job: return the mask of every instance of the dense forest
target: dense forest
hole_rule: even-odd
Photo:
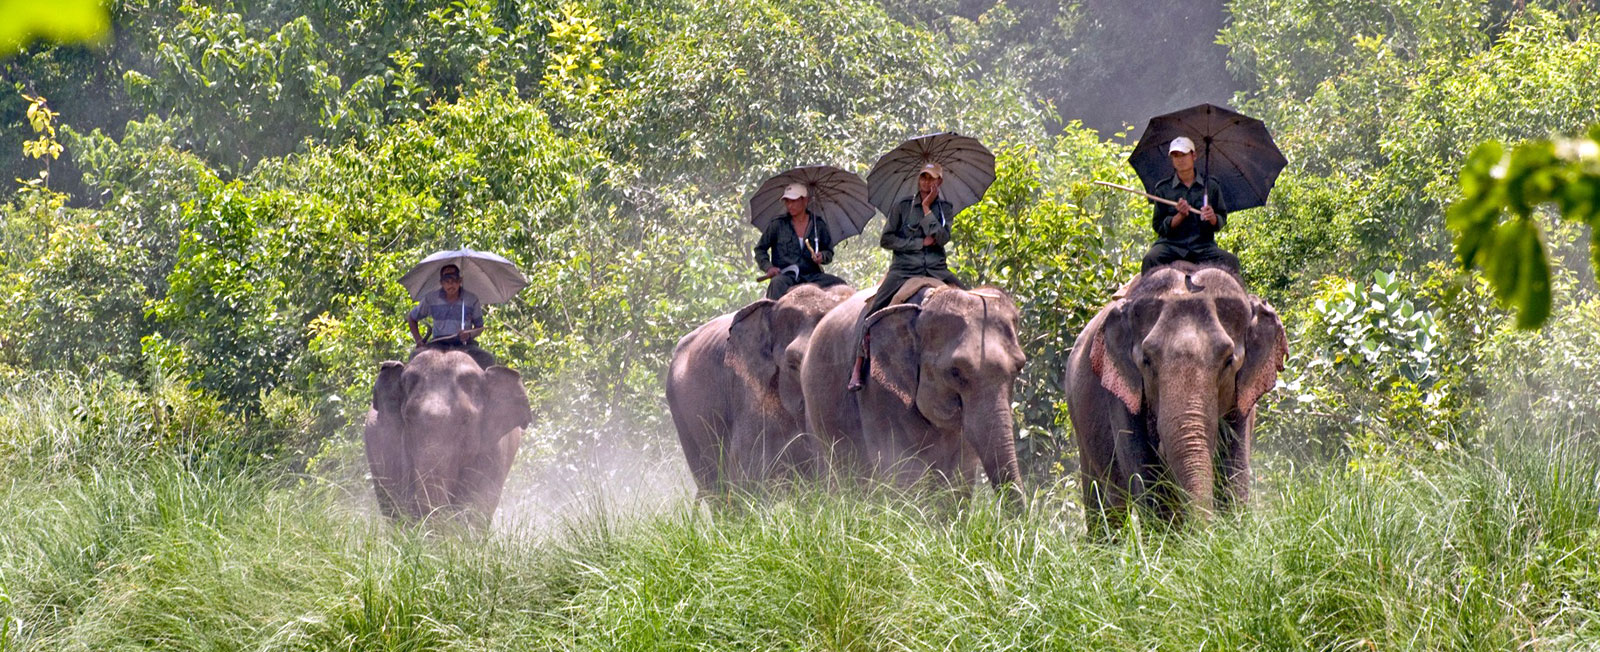
[[[1600,423],[1600,299],[1590,229],[1548,205],[1511,198],[1551,262],[1543,329],[1523,329],[1493,267],[1462,266],[1447,215],[1464,196],[1463,169],[1479,144],[1583,138],[1600,119],[1600,6],[1579,0],[1231,0],[1227,2],[900,0],[112,0],[107,34],[84,43],[36,42],[0,61],[0,275],[0,380],[0,503],[0,630],[0,648],[233,647],[252,639],[292,648],[430,649],[516,646],[651,649],[698,639],[748,648],[871,649],[890,638],[917,649],[1079,646],[1164,647],[1215,635],[1228,647],[1326,648],[1378,641],[1377,648],[1581,647],[1600,639],[1600,613],[1580,596],[1600,591],[1594,438]],[[570,487],[630,482],[613,462],[682,463],[662,394],[662,376],[678,337],[759,297],[743,203],[756,184],[781,169],[818,162],[864,173],[878,155],[908,137],[943,130],[976,136],[997,153],[998,180],[957,223],[951,260],[960,277],[1005,288],[1020,305],[1027,365],[1014,393],[1019,456],[1038,509],[1012,523],[978,505],[953,528],[894,506],[789,505],[710,534],[684,513],[629,540],[604,518],[551,548],[519,537],[448,545],[409,535],[373,548],[376,529],[332,539],[320,552],[286,553],[364,509],[360,430],[379,363],[409,350],[401,275],[430,251],[468,246],[511,258],[532,283],[515,301],[490,308],[484,345],[526,378],[535,416],[514,471]],[[1074,511],[1076,458],[1061,383],[1075,335],[1132,273],[1151,238],[1148,203],[1090,182],[1139,183],[1126,160],[1147,118],[1207,101],[1264,119],[1289,162],[1265,207],[1239,212],[1218,238],[1241,258],[1245,280],[1283,316],[1292,354],[1259,414],[1259,476],[1275,517],[1210,534],[1190,548],[1081,547],[1047,506]],[[1033,611],[944,613],[934,608],[852,619],[846,610],[901,602],[876,588],[778,573],[814,599],[799,635],[757,610],[698,629],[646,595],[714,598],[660,578],[624,597],[596,587],[676,568],[777,610],[786,588],[733,572],[777,552],[822,546],[843,539],[831,572],[915,578],[877,558],[985,568],[993,585],[915,584],[916,595],[968,594],[991,606],[1007,588],[1044,600],[1098,599],[1106,611],[1153,603],[1186,613],[1227,563],[1286,541],[1306,554],[1273,559],[1281,576],[1225,578],[1235,590],[1308,581],[1307,607],[1236,597],[1237,618],[1170,628]],[[305,563],[310,597],[276,598],[247,578],[187,567],[227,564],[227,546],[273,553],[250,572]],[[887,265],[872,222],[829,268],[859,288],[875,284]],[[1321,509],[1386,540],[1371,547],[1313,538]],[[1373,572],[1342,584],[1317,569],[1360,547]],[[491,593],[560,622],[520,626],[496,618]],[[1145,554],[1164,577],[1104,588]],[[200,575],[218,583],[155,595],[136,588]],[[1442,590],[1380,579],[1408,562]],[[197,509],[216,540],[165,513]],[[1360,505],[1397,496],[1400,512],[1367,514]],[[917,553],[928,540],[981,558]],[[260,532],[288,519],[291,546]],[[1082,553],[1047,552],[1035,529]],[[1492,494],[1532,478],[1543,486],[1515,496]],[[671,473],[632,477],[690,491]],[[718,559],[707,542],[724,543],[744,560]],[[187,623],[160,617],[180,607],[202,615]],[[1471,550],[1432,558],[1444,539]],[[119,622],[118,599],[146,616]],[[1460,620],[1430,621],[1436,609],[1460,609]]]

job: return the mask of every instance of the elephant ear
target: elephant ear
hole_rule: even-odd
[[[375,382],[372,403],[372,408],[376,409],[381,415],[398,416],[404,399],[404,390],[402,384],[402,379],[406,364],[398,361],[386,361],[381,363],[379,372]]]
[[[1275,310],[1266,302],[1252,297],[1252,314],[1245,338],[1245,360],[1236,376],[1237,408],[1240,412],[1249,412],[1259,399],[1276,384],[1278,370],[1282,370],[1288,347],[1285,330]]]
[[[743,386],[765,387],[776,394],[777,386],[778,362],[775,355],[773,338],[770,325],[771,312],[776,302],[769,299],[761,299],[743,308],[736,313],[730,327],[724,363]]]
[[[1092,369],[1104,388],[1117,396],[1131,413],[1138,414],[1142,407],[1142,377],[1133,359],[1133,347],[1136,341],[1136,333],[1127,303],[1120,301],[1113,305],[1094,337],[1090,355]]]
[[[916,320],[920,313],[920,306],[908,304],[895,304],[869,315],[864,329],[871,339],[868,389],[872,391],[883,390],[893,397],[894,401],[908,409],[913,409],[918,386],[920,362],[920,342],[915,329]]]
[[[483,429],[481,435],[487,439],[496,439],[515,428],[524,427],[530,423],[532,416],[530,403],[519,372],[496,364],[486,369],[484,378]]]
[[[402,377],[406,364],[396,361],[382,362],[374,388],[371,411],[366,420],[363,435],[365,453],[368,460],[377,501],[381,512],[388,518],[397,519],[412,513],[415,507],[410,503],[411,485],[406,481],[409,459],[403,443],[400,409],[403,402]]]

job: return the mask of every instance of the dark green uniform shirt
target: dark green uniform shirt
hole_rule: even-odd
[[[804,244],[796,233],[790,216],[786,214],[770,222],[754,248],[754,259],[759,269],[763,271],[771,267],[777,267],[781,270],[793,265],[798,266],[800,279],[806,279],[822,273],[820,266],[813,260],[805,244],[821,254],[822,264],[828,264],[832,260],[834,243],[825,221],[811,213]]]
[[[1159,183],[1151,190],[1151,194],[1174,201],[1185,198],[1194,210],[1176,227],[1171,226],[1172,219],[1178,214],[1175,207],[1152,201],[1154,208],[1152,227],[1159,237],[1156,244],[1164,244],[1191,251],[1216,247],[1214,234],[1226,226],[1226,210],[1220,200],[1220,189],[1217,183],[1197,174],[1193,185],[1184,186],[1176,175]],[[1214,226],[1201,219],[1198,213],[1208,193],[1210,198],[1210,205],[1216,213],[1218,223]]]
[[[935,199],[930,214],[924,215],[920,197],[910,197],[901,200],[887,218],[886,226],[880,239],[880,246],[893,252],[889,272],[921,276],[935,276],[930,272],[946,270],[946,253],[944,247],[949,241],[954,216],[951,203],[942,199]],[[926,236],[933,236],[933,246],[924,246],[923,241]]]

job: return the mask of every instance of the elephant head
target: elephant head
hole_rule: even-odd
[[[860,400],[864,424],[876,414],[900,415],[866,430],[915,430],[917,423],[926,422],[929,436],[923,450],[944,449],[926,463],[930,469],[959,475],[961,468],[940,468],[967,449],[974,453],[994,486],[1021,482],[1015,449],[1011,397],[1012,385],[1026,361],[1018,340],[1019,309],[1004,292],[990,287],[967,291],[951,288],[930,292],[921,304],[895,304],[868,317],[867,329],[872,342],[871,375]]]
[[[1215,505],[1216,457],[1220,445],[1239,442],[1219,442],[1221,421],[1226,420],[1247,439],[1257,400],[1273,387],[1287,351],[1285,332],[1277,315],[1268,304],[1248,293],[1233,274],[1222,269],[1175,266],[1155,269],[1145,276],[1128,297],[1109,307],[1102,329],[1093,340],[1090,358],[1094,374],[1143,426],[1131,429],[1149,436],[1163,466],[1201,515],[1211,514]]]
[[[734,371],[736,384],[761,390],[745,394],[761,404],[747,406],[767,410],[779,409],[803,425],[805,412],[803,395],[800,389],[800,369],[813,329],[827,311],[854,293],[847,285],[826,289],[806,284],[795,287],[779,300],[761,299],[737,311],[729,331],[725,364]]]
[[[498,505],[500,493],[520,442],[521,428],[531,421],[531,408],[518,372],[502,366],[480,367],[469,354],[458,350],[423,349],[408,363],[390,361],[381,363],[364,437],[366,450],[380,507],[390,517],[422,518],[438,512],[452,513],[467,510],[468,517],[485,523]]]
[[[853,289],[841,285],[826,289],[805,283],[795,287],[778,300],[761,299],[738,311],[729,327],[724,363],[732,374],[735,423],[730,444],[739,465],[753,465],[746,474],[765,475],[765,470],[756,467],[770,466],[783,456],[796,463],[810,463],[818,450],[784,450],[794,445],[793,438],[806,429],[806,412],[800,377],[802,364],[813,331],[819,320],[832,308],[851,296]]]

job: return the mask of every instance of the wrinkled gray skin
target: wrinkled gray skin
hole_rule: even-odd
[[[810,425],[832,447],[843,472],[874,476],[905,487],[929,479],[963,490],[969,489],[980,467],[995,487],[1008,486],[1020,493],[1020,474],[1015,450],[1011,389],[1026,360],[1018,342],[1018,309],[1002,291],[988,287],[970,291],[948,288],[930,293],[922,305],[896,304],[870,315],[867,326],[872,341],[870,376],[861,392],[845,391],[857,350],[854,339],[855,322],[874,292],[865,290],[830,311],[816,327],[803,367],[802,379]]]
[[[502,366],[480,367],[465,351],[428,349],[418,352],[410,362],[387,361],[381,364],[365,429],[364,442],[380,509],[392,519],[417,519],[435,516],[460,518],[474,525],[486,525],[492,517],[521,439],[522,428],[531,421],[530,403],[518,372]]]
[[[734,488],[750,492],[775,479],[815,478],[821,470],[822,454],[814,437],[804,435],[806,410],[799,382],[800,366],[816,323],[827,311],[855,292],[847,286],[834,286],[826,290],[807,284],[794,287],[778,301],[763,299],[704,324],[678,341],[665,383],[668,404],[687,461],[702,497],[723,494]]]
[[[1092,534],[1120,523],[1131,501],[1139,501],[1166,518],[1180,518],[1188,511],[1204,519],[1220,508],[1243,504],[1249,499],[1251,445],[1256,401],[1274,385],[1288,347],[1280,318],[1267,303],[1248,293],[1234,274],[1215,267],[1199,268],[1182,263],[1150,271],[1125,298],[1108,303],[1080,334],[1069,359],[1066,380],[1071,418],[1079,448],[1085,502]]]

